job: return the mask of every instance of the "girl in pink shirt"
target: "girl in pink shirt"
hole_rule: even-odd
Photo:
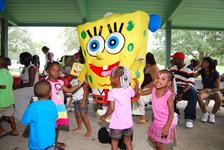
[[[58,115],[58,117],[56,121],[56,147],[60,149],[65,147],[65,144],[58,141],[59,130],[58,127],[63,126],[69,126],[69,122],[67,114],[67,111],[64,102],[64,95],[63,91],[66,92],[71,93],[79,89],[79,88],[83,85],[79,83],[77,86],[70,88],[69,88],[65,86],[63,81],[59,79],[60,75],[60,64],[57,62],[53,62],[52,64],[51,62],[47,68],[48,74],[48,81],[51,85],[52,88],[51,93],[52,94],[51,98],[52,100],[55,104],[57,109]]]
[[[101,120],[104,121],[107,117],[111,115],[110,124],[109,124],[111,140],[111,145],[113,150],[118,150],[118,143],[122,136],[124,137],[124,142],[127,150],[131,150],[133,149],[131,139],[133,132],[132,128],[133,124],[132,119],[131,102],[131,98],[135,96],[135,92],[130,85],[130,73],[127,67],[120,66],[112,69],[111,74],[111,78],[112,90],[109,91],[108,96],[109,105],[107,111],[105,115],[101,116]],[[138,89],[138,83],[136,83],[135,86],[136,92]]]
[[[155,79],[153,87],[147,90],[141,90],[144,91],[140,94],[147,94],[152,93],[152,109],[154,118],[152,123],[149,127],[147,134],[150,140],[157,150],[165,150],[167,144],[173,143],[176,137],[176,124],[174,120],[174,108],[173,103],[175,96],[175,94],[172,89],[173,83],[173,74],[167,70],[160,70],[157,79]]]

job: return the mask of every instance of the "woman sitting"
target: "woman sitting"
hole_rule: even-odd
[[[203,122],[207,122],[208,121],[211,123],[215,123],[215,115],[221,104],[221,94],[219,90],[220,90],[220,78],[219,73],[216,69],[217,61],[209,57],[204,57],[201,64],[201,70],[198,71],[195,75],[196,77],[200,75],[201,75],[202,79],[203,89],[199,92],[198,101],[200,107],[203,113],[202,119],[201,119]],[[210,99],[211,99],[215,101],[215,103],[213,107],[212,112],[209,114],[206,109],[205,102],[203,101]]]
[[[31,54],[27,52],[24,52],[20,54],[20,63],[24,66],[20,76],[21,80],[21,84],[20,84],[19,88],[13,91],[15,99],[15,118],[18,120],[20,120],[22,116],[23,112],[29,103],[31,99],[34,95],[33,88],[34,84],[38,81],[38,72],[36,68],[32,63],[32,56]]]

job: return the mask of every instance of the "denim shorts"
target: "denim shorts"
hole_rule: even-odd
[[[122,139],[122,135],[127,137],[131,137],[133,133],[133,129],[132,128],[129,128],[125,129],[110,129],[110,137],[115,140],[119,140]]]
[[[85,107],[81,108],[80,106],[81,100],[77,101],[74,101],[74,106],[75,112],[87,112],[87,108],[88,110],[87,105],[86,103]]]

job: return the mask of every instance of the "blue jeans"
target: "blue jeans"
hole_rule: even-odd
[[[184,111],[185,113],[185,120],[187,119],[191,120],[195,120],[196,118],[196,109],[198,94],[195,88],[191,87],[190,87],[187,92],[183,93],[183,98],[181,99],[185,100],[189,101],[188,102],[186,107]],[[181,91],[182,89],[182,87],[177,87],[178,91]]]

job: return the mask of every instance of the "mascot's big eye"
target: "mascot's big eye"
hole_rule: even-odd
[[[104,39],[100,36],[96,36],[92,37],[89,41],[87,45],[87,50],[90,55],[95,56],[97,56],[95,55],[99,52],[102,52],[104,49]]]
[[[106,48],[108,52],[112,54],[116,54],[116,53],[120,52],[124,45],[124,37],[121,33],[117,32],[113,33],[111,33],[107,39],[105,45]]]

